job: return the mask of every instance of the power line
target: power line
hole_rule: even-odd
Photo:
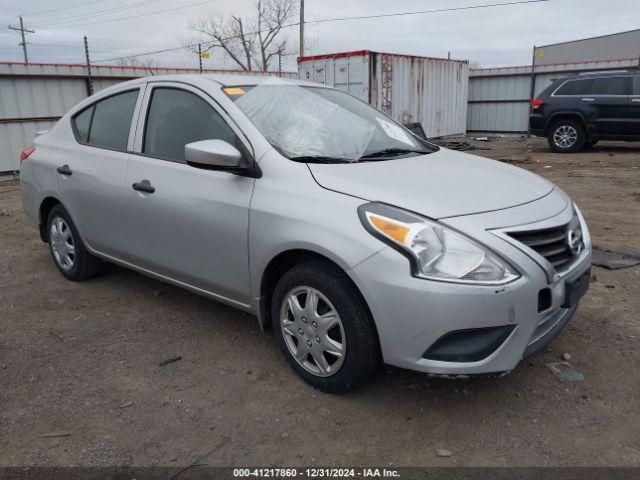
[[[107,0],[92,0],[94,1],[80,3],[64,7],[47,10],[27,13],[22,16],[30,16],[28,17],[38,16],[55,12],[67,10],[74,8],[87,6],[90,5],[106,1]]]
[[[181,6],[168,9],[151,12],[143,14],[136,15],[111,19],[102,20],[94,22],[75,24],[66,25],[52,28],[50,30],[63,28],[67,28],[79,26],[86,26],[120,21],[155,15],[178,10],[184,9],[215,2],[216,0],[206,0],[199,2]]]
[[[17,15],[14,15],[14,16],[6,18],[7,19],[2,20],[2,22],[0,22],[0,24],[4,24],[14,19],[16,19],[20,16]]]
[[[548,2],[552,0],[521,0],[519,1],[514,1],[498,3],[476,5],[459,7],[454,7],[438,9],[418,11],[404,12],[384,14],[344,17],[323,19],[307,22],[316,24],[328,22],[347,21],[354,20],[369,19],[393,17],[435,13],[439,13],[457,11],[495,7]]]
[[[462,7],[455,7],[439,9],[407,12],[402,12],[387,14],[347,17],[342,17],[314,20],[304,23],[315,24],[339,21],[355,20],[388,17],[438,13],[453,11],[497,7],[548,2],[552,0],[520,0],[507,2],[477,5]],[[200,44],[205,45],[214,43],[218,40],[206,42],[198,42],[177,47],[162,49],[124,56],[97,60],[92,63],[101,63],[163,53],[189,48],[193,48]],[[301,22],[296,22],[282,25],[282,29],[299,26]],[[256,35],[260,33],[268,33],[266,30],[245,33],[245,36]],[[220,39],[222,41],[231,40],[237,38],[241,38],[241,35],[236,35]]]
[[[107,0],[92,0],[94,1],[80,3],[71,5],[64,7],[47,10],[33,12],[23,13],[22,16],[24,17],[28,16],[29,17],[39,16],[60,11],[68,10],[73,8],[82,7],[106,1]],[[5,19],[0,24],[3,24],[15,19],[19,18],[20,15],[15,15]]]
[[[146,1],[137,2],[116,7],[100,10],[79,15],[76,17],[52,19],[41,24],[34,25],[39,28],[44,28],[61,24],[70,23],[82,19],[91,18],[136,8],[164,0],[144,0]]]

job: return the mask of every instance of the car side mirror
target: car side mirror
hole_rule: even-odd
[[[240,151],[226,141],[216,139],[214,140],[204,140],[190,143],[185,146],[185,155],[187,164],[195,167],[204,168],[236,171],[243,168],[242,155]]]

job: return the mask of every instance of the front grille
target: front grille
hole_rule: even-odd
[[[543,257],[552,264],[557,271],[561,271],[572,263],[582,249],[582,245],[581,232],[576,219],[568,224],[556,227],[538,230],[509,232],[509,235],[533,250]],[[571,248],[569,235],[570,231],[574,240],[573,249]],[[571,225],[576,225],[573,230]]]

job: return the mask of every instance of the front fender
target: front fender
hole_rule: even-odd
[[[251,283],[251,295],[255,306],[259,303],[262,278],[271,260],[284,252],[292,250],[304,250],[326,257],[347,272],[355,266],[384,248],[384,244],[367,232],[361,224],[357,210],[358,206],[366,202],[362,199],[325,189],[316,183],[306,165],[286,160],[287,166],[273,175],[273,163],[266,165],[264,169],[265,175],[256,183],[250,209],[249,236],[249,263]]]

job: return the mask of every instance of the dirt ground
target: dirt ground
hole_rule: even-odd
[[[307,386],[288,368],[270,336],[262,334],[254,317],[112,265],[95,280],[77,284],[64,280],[52,264],[48,250],[20,211],[18,182],[2,182],[0,192],[0,465],[177,466],[192,464],[224,465],[531,466],[640,466],[640,267],[612,271],[594,267],[595,281],[571,324],[545,351],[525,361],[506,378],[487,380],[443,380],[386,368],[362,389],[343,396],[326,395]],[[510,162],[549,178],[574,198],[585,214],[595,243],[610,247],[626,246],[640,249],[640,144],[601,144],[591,151],[570,155],[551,154],[543,140],[501,140],[480,144],[492,149],[475,153]],[[558,361],[565,352],[585,380],[569,382],[555,376],[545,364]],[[183,359],[162,368],[158,363],[178,355]],[[450,458],[437,457],[436,449],[452,450]]]

